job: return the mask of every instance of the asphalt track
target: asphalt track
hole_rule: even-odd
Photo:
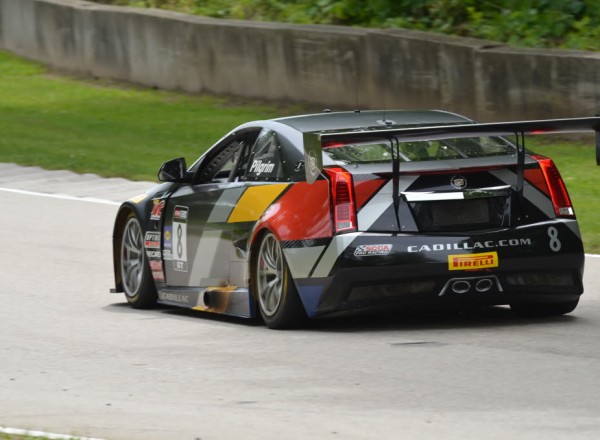
[[[600,319],[599,258],[586,258],[586,291],[577,310],[570,316],[538,320],[516,319],[507,308],[498,307],[470,313],[395,313],[319,321],[301,331],[273,331],[249,322],[165,308],[148,311],[131,310],[120,296],[107,293],[112,284],[110,235],[118,201],[138,193],[149,184],[57,173],[0,164],[1,247],[0,308],[0,425],[112,440],[313,439],[600,439]],[[77,198],[42,195],[38,192],[70,194]]]

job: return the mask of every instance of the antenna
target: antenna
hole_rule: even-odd
[[[355,66],[354,70],[355,76],[355,113],[360,113],[359,98],[359,83],[358,72]]]

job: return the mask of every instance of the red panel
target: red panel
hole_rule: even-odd
[[[384,179],[372,179],[374,180],[355,181],[354,185],[355,191],[355,195],[357,210],[360,210],[369,199],[385,184],[386,180]]]
[[[271,230],[281,240],[299,240],[328,237],[332,236],[332,225],[329,195],[329,181],[319,180],[311,184],[304,182],[296,183],[273,204],[267,210],[259,222],[256,231],[260,230],[264,226]]]
[[[524,170],[524,176],[526,180],[549,197],[550,195],[546,180],[541,169],[539,167],[534,169],[528,169]]]

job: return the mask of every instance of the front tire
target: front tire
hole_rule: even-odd
[[[258,252],[254,268],[253,281],[260,313],[266,325],[273,329],[283,329],[297,327],[306,319],[306,314],[292,279],[279,242],[273,234],[269,232],[264,235],[258,247]]]
[[[120,258],[120,265],[122,285],[125,296],[128,302],[133,308],[140,309],[152,308],[156,305],[157,297],[157,293],[145,254],[143,233],[139,220],[133,213],[130,213],[126,221],[121,235]]]

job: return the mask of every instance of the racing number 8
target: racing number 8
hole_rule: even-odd
[[[560,241],[558,238],[558,231],[556,227],[552,226],[550,227],[549,227],[547,232],[550,239],[549,245],[551,250],[555,252],[561,251],[560,250],[562,246]]]
[[[182,258],[183,252],[182,235],[183,233],[181,224],[178,224],[177,231],[177,254],[179,258],[180,259]]]

